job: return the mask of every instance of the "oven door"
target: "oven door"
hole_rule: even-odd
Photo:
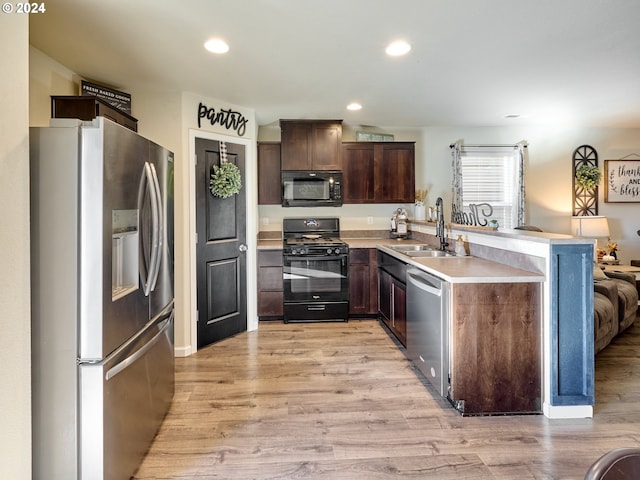
[[[284,302],[323,302],[348,301],[348,254],[332,256],[295,256],[284,255],[283,272]]]

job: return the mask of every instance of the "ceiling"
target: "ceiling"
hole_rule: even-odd
[[[585,126],[640,127],[640,2],[636,0],[321,0],[46,0],[46,13],[30,15],[30,43],[84,78],[125,91],[142,88],[164,91],[187,91],[255,110],[258,125],[267,125],[281,118],[339,118],[350,124],[389,127],[464,126],[492,126],[566,123]],[[413,48],[406,57],[392,58],[384,54],[385,44],[400,37],[409,41]],[[222,37],[231,45],[227,55],[214,55],[204,50],[203,43],[211,37]],[[354,100],[364,105],[362,111],[350,112],[344,107]],[[506,119],[507,114],[521,114],[519,118]]]

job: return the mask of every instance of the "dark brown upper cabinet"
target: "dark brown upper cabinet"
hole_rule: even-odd
[[[342,144],[343,174],[343,189],[344,203],[358,204],[367,203],[415,203],[415,142],[346,142]]]
[[[280,120],[281,132],[281,170],[342,170],[341,148],[342,140],[342,120]]]

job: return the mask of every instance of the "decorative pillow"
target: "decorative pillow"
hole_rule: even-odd
[[[594,281],[603,280],[607,280],[608,278],[600,266],[594,260],[594,270],[593,275]]]

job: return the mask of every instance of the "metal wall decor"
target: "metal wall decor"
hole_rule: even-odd
[[[580,185],[576,181],[576,172],[581,166],[598,167],[598,156],[596,150],[592,147],[588,145],[580,145],[573,153],[572,183],[573,187],[573,216],[593,216],[598,215],[598,186],[591,188],[586,188]]]

